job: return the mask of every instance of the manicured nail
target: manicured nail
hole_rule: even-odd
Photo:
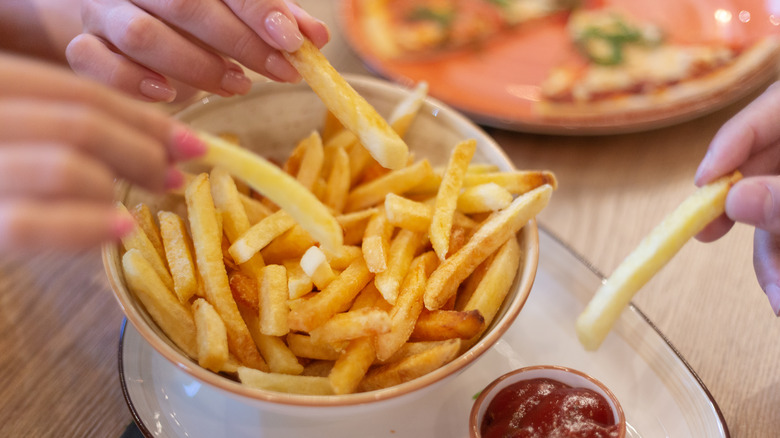
[[[135,222],[133,218],[127,214],[118,212],[112,221],[111,228],[112,235],[116,238],[120,238],[125,236],[129,234],[135,227]]]
[[[160,80],[147,78],[142,80],[139,85],[139,92],[146,97],[154,101],[171,102],[175,99],[177,93],[175,89]]]
[[[730,218],[737,221],[760,227],[765,225],[771,222],[774,215],[775,207],[772,193],[766,185],[760,182],[752,181],[744,181],[739,184],[735,185],[727,200],[726,207],[726,211]]]
[[[207,147],[205,143],[201,140],[190,130],[182,126],[183,127],[177,127],[173,138],[176,158],[181,159],[187,159],[200,156],[206,153]]]
[[[778,316],[780,316],[780,287],[775,284],[771,284],[766,287],[765,292],[769,300],[771,306],[774,312]]]
[[[709,149],[700,163],[695,175],[694,180],[698,186],[703,183],[702,179],[705,175],[706,172],[709,168],[712,154]]]
[[[168,169],[165,178],[165,189],[170,190],[179,188],[183,185],[184,181],[184,176],[181,171],[173,167]]]
[[[281,81],[296,83],[300,81],[301,77],[295,68],[279,53],[274,52],[269,55],[265,62],[265,67],[267,71]]]
[[[267,16],[265,20],[265,27],[270,36],[278,46],[277,48],[288,52],[293,52],[299,49],[302,44],[304,39],[297,25],[282,13],[278,11],[274,11]]]
[[[231,94],[245,94],[250,91],[252,84],[251,80],[242,72],[231,69],[229,69],[222,78],[221,83],[221,88],[225,91]]]

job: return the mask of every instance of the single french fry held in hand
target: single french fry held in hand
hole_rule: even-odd
[[[450,339],[434,346],[427,350],[417,354],[409,356],[397,362],[390,363],[371,369],[360,383],[358,388],[361,392],[391,387],[414,379],[437,369],[450,362],[459,354],[461,339]]]
[[[454,213],[456,209],[459,195],[467,168],[476,150],[476,140],[470,139],[457,143],[452,152],[436,197],[429,232],[429,238],[434,249],[440,260],[444,260],[448,254],[450,235],[452,227]]]
[[[708,224],[721,215],[725,209],[725,201],[729,190],[743,176],[737,171],[701,187],[687,198],[658,224],[619,265],[596,292],[576,321],[576,329],[579,340],[587,350],[597,350],[615,323],[632,298],[685,244]]]
[[[243,366],[239,366],[237,371],[238,377],[242,384],[254,388],[287,393],[313,395],[333,395],[333,390],[327,377],[318,377],[265,372]]]
[[[426,309],[422,312],[417,320],[413,330],[409,337],[410,341],[416,342],[421,341],[438,341],[456,338],[467,340],[473,338],[484,330],[485,326],[485,320],[478,310],[463,311],[447,310],[434,310],[430,311]]]
[[[335,314],[346,310],[351,302],[373,277],[362,258],[358,258],[324,289],[309,299],[292,309],[288,318],[290,329],[309,332],[323,324]]]
[[[121,241],[125,250],[137,249],[149,263],[168,289],[174,290],[174,285],[173,280],[168,270],[166,262],[160,254],[155,248],[151,241],[143,230],[136,222],[131,232],[122,237]],[[116,205],[118,210],[123,213],[132,216],[124,204],[118,203]]]
[[[214,308],[204,298],[197,298],[192,305],[192,309],[196,330],[197,347],[198,355],[198,362],[200,366],[215,372],[221,371],[228,359],[229,355],[226,329],[224,324]]]
[[[166,257],[174,285],[174,291],[182,303],[188,302],[192,296],[198,292],[200,286],[192,253],[192,243],[183,220],[180,216],[174,213],[165,211],[158,211],[158,217],[161,236]]]
[[[191,358],[197,358],[197,346],[195,322],[189,308],[179,301],[172,291],[161,280],[147,259],[139,250],[131,248],[125,252],[122,258],[122,265],[125,277],[129,288],[142,303],[153,320],[168,337]]]
[[[391,127],[363,97],[358,94],[336,70],[314,44],[306,38],[300,49],[291,53],[283,52],[286,59],[290,62],[343,126],[357,135],[364,147],[368,149],[376,160],[385,167],[392,169],[399,169],[407,164],[408,146]]]
[[[425,235],[407,230],[401,229],[393,239],[390,245],[388,262],[385,270],[376,274],[374,284],[388,303],[395,304],[401,285],[404,280],[412,262],[418,251],[422,247],[425,242]]]
[[[229,349],[240,361],[248,366],[259,369],[267,369],[267,365],[259,353],[233,298],[230,288],[221,248],[222,232],[218,222],[210,187],[208,175],[204,173],[197,176],[185,190],[188,217],[196,256],[196,265],[201,275],[207,300],[213,305],[225,324],[228,336]]]
[[[268,198],[291,216],[315,239],[328,248],[334,249],[342,244],[342,235],[340,227],[331,213],[315,196],[292,177],[273,164],[253,153],[235,146],[214,136],[201,132],[199,136],[208,146],[207,154],[199,160],[211,165],[223,167],[232,175],[242,180],[255,190]]]
[[[463,247],[447,259],[434,271],[429,280],[424,299],[426,308],[433,310],[441,308],[456,292],[458,287],[474,270],[483,261],[510,238],[515,236],[518,231],[530,220],[536,216],[547,204],[554,188],[546,184],[518,197],[505,209],[493,214],[479,229]]]

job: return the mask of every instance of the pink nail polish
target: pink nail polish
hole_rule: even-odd
[[[175,154],[177,159],[188,159],[200,156],[206,153],[207,149],[206,144],[202,141],[193,133],[188,129],[184,127],[178,127],[174,135],[174,142]]]
[[[295,68],[279,53],[271,53],[266,60],[264,65],[268,73],[274,76],[281,81],[296,83],[300,81],[301,77]]]
[[[304,41],[303,36],[295,23],[282,13],[278,11],[274,11],[267,16],[265,20],[265,27],[270,36],[277,45],[278,49],[290,52],[298,50]]]
[[[776,315],[780,316],[780,286],[773,284],[771,284],[766,287],[765,292],[769,300],[771,306],[775,314]]]
[[[164,82],[156,79],[147,78],[141,81],[139,85],[139,90],[142,95],[154,101],[171,102],[174,100],[177,94],[176,90]]]

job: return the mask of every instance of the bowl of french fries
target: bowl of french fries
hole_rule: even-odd
[[[196,379],[259,406],[272,409],[379,406],[385,402],[404,400],[453,378],[490,348],[516,319],[531,290],[538,262],[538,233],[535,217],[545,206],[557,184],[553,173],[543,170],[516,170],[498,145],[484,131],[443,104],[428,97],[426,83],[407,88],[364,76],[341,76],[333,70],[306,72],[296,64],[306,81],[301,84],[257,83],[248,95],[234,98],[206,97],[177,115],[200,133],[210,148],[205,158],[182,165],[188,180],[183,189],[159,196],[119,182],[117,206],[135,217],[138,227],[120,243],[104,246],[103,261],[112,288],[128,320],[159,353]]]

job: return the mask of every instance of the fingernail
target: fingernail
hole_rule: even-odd
[[[184,127],[178,127],[175,132],[173,141],[174,145],[176,158],[181,159],[187,159],[200,156],[206,153],[207,147],[205,143],[201,140],[190,130]]]
[[[250,91],[252,84],[251,80],[242,72],[231,69],[229,69],[222,78],[221,83],[221,88],[225,91],[231,94],[245,94]]]
[[[277,48],[289,52],[293,52],[299,49],[304,40],[298,26],[285,15],[279,11],[274,11],[267,16],[265,20],[265,27],[270,36],[278,46]]]
[[[172,102],[176,96],[176,90],[164,82],[156,79],[147,78],[142,80],[139,85],[139,90],[141,94],[150,99],[155,101]]]
[[[265,62],[265,67],[268,72],[277,78],[282,81],[294,83],[298,82],[302,79],[295,68],[279,53],[274,52],[269,55]]]
[[[167,171],[165,179],[165,189],[170,190],[179,188],[183,185],[184,181],[184,176],[181,171],[175,168],[171,167]]]
[[[125,236],[129,234],[135,227],[135,222],[132,217],[126,214],[122,213],[117,213],[113,220],[113,222],[111,225],[111,229],[112,235],[116,238],[120,238]]]
[[[694,180],[697,185],[701,185],[705,182],[701,179],[705,176],[705,173],[710,167],[709,163],[711,159],[712,154],[710,150],[708,150],[701,162],[696,172]]]
[[[771,284],[766,287],[765,292],[769,300],[771,306],[776,316],[780,316],[780,287],[775,284]]]

